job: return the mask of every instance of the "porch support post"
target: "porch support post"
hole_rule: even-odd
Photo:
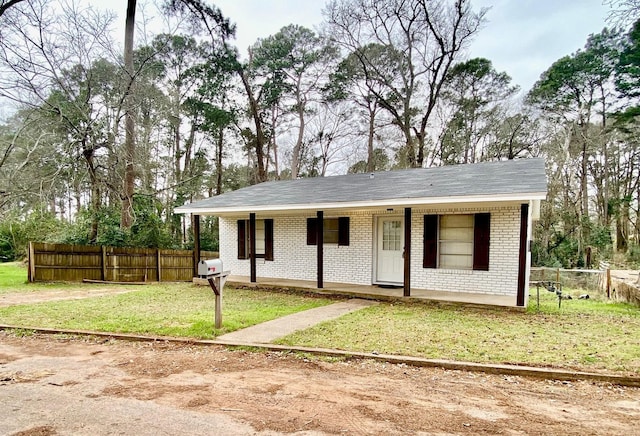
[[[256,251],[256,213],[250,213],[249,226],[249,230],[250,268],[250,282],[253,283],[257,282]]]
[[[323,233],[323,211],[317,211],[317,239],[316,237],[317,245],[317,288],[322,290],[323,286]]]
[[[528,228],[529,204],[526,203],[521,205],[520,230],[519,263],[517,287],[517,298],[516,305],[522,307],[525,303],[525,295],[526,289],[525,289],[527,269],[528,236]]]
[[[403,255],[404,265],[404,296],[408,298],[411,294],[411,241],[412,236],[411,227],[412,209],[408,207],[404,209],[404,251]]]
[[[193,275],[195,278],[198,274],[198,264],[200,261],[200,215],[192,214],[192,220],[193,242]]]

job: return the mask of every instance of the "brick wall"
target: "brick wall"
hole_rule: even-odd
[[[412,223],[413,228],[411,278],[412,288],[445,291],[459,291],[500,295],[516,295],[517,289],[519,245],[519,229],[520,208],[516,207],[481,209],[441,209],[413,210]],[[441,214],[491,212],[490,241],[490,259],[488,271],[431,269],[422,269],[422,248],[423,214]]]
[[[412,251],[411,274],[412,288],[454,292],[458,291],[502,295],[516,295],[518,266],[520,206],[516,205],[466,209],[457,208],[417,209],[412,210]],[[477,212],[491,212],[490,261],[489,271],[422,269],[423,214],[473,213]],[[384,210],[334,215],[326,210],[325,217],[350,216],[350,246],[324,245],[324,281],[369,285],[374,281],[374,229],[375,217],[390,214]],[[257,277],[281,278],[316,281],[316,246],[306,246],[306,218],[316,216],[311,213],[297,216],[257,216],[257,219],[274,218],[274,261],[257,260]],[[247,215],[220,219],[220,256],[226,269],[230,269],[233,275],[249,276],[250,272],[249,260],[237,260],[237,219],[247,219]]]

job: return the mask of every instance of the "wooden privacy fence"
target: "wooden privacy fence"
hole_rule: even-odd
[[[28,276],[30,282],[41,281],[81,281],[85,279],[120,282],[171,281],[191,281],[194,274],[194,254],[192,250],[171,250],[99,246],[88,246],[29,242],[29,265]],[[200,259],[218,258],[218,252],[200,251]]]

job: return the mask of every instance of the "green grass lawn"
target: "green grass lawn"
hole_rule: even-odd
[[[130,293],[78,300],[68,300],[0,308],[0,323],[19,326],[90,330],[95,331],[148,334],[198,338],[209,338],[286,315],[332,303],[328,299],[274,292],[235,289],[226,287],[223,296],[223,324],[221,329],[214,331],[214,297],[210,288],[187,283],[181,284],[171,284],[149,285]]]
[[[335,300],[307,295],[277,292],[241,290],[225,287],[223,298],[223,324],[221,329],[214,331],[214,296],[209,286],[196,286],[189,283],[163,283],[148,285],[126,285],[130,293],[77,300],[66,300],[0,308],[0,324],[33,327],[89,330],[93,331],[148,334],[198,338],[209,338],[293,313],[329,304]],[[112,285],[103,285],[75,283],[26,283],[26,268],[18,263],[0,264],[0,294],[19,293],[59,290],[78,290]]]
[[[586,370],[609,370],[640,374],[640,309],[626,304],[601,302],[592,299],[563,301],[562,309],[557,308],[557,298],[552,294],[541,294],[540,312],[535,307],[535,290],[526,313],[496,308],[479,308],[431,303],[383,303],[291,335],[279,340],[280,344],[334,348],[355,351],[385,353],[477,362],[509,363],[572,368]]]
[[[38,284],[28,283],[28,275],[27,266],[21,262],[8,262],[6,263],[0,263],[0,295],[11,293],[38,292],[38,291],[59,289],[62,287],[65,289],[83,289],[84,283],[36,283]]]
[[[10,262],[6,263],[0,263],[0,293],[7,292],[16,289],[25,288],[27,281],[27,267],[21,263],[15,262]]]

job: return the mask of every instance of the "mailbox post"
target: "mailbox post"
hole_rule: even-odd
[[[226,279],[230,273],[230,271],[223,271],[221,259],[213,259],[211,260],[201,260],[198,264],[198,276],[207,280],[215,296],[215,306],[214,325],[216,329],[220,329],[222,325],[222,293]]]

